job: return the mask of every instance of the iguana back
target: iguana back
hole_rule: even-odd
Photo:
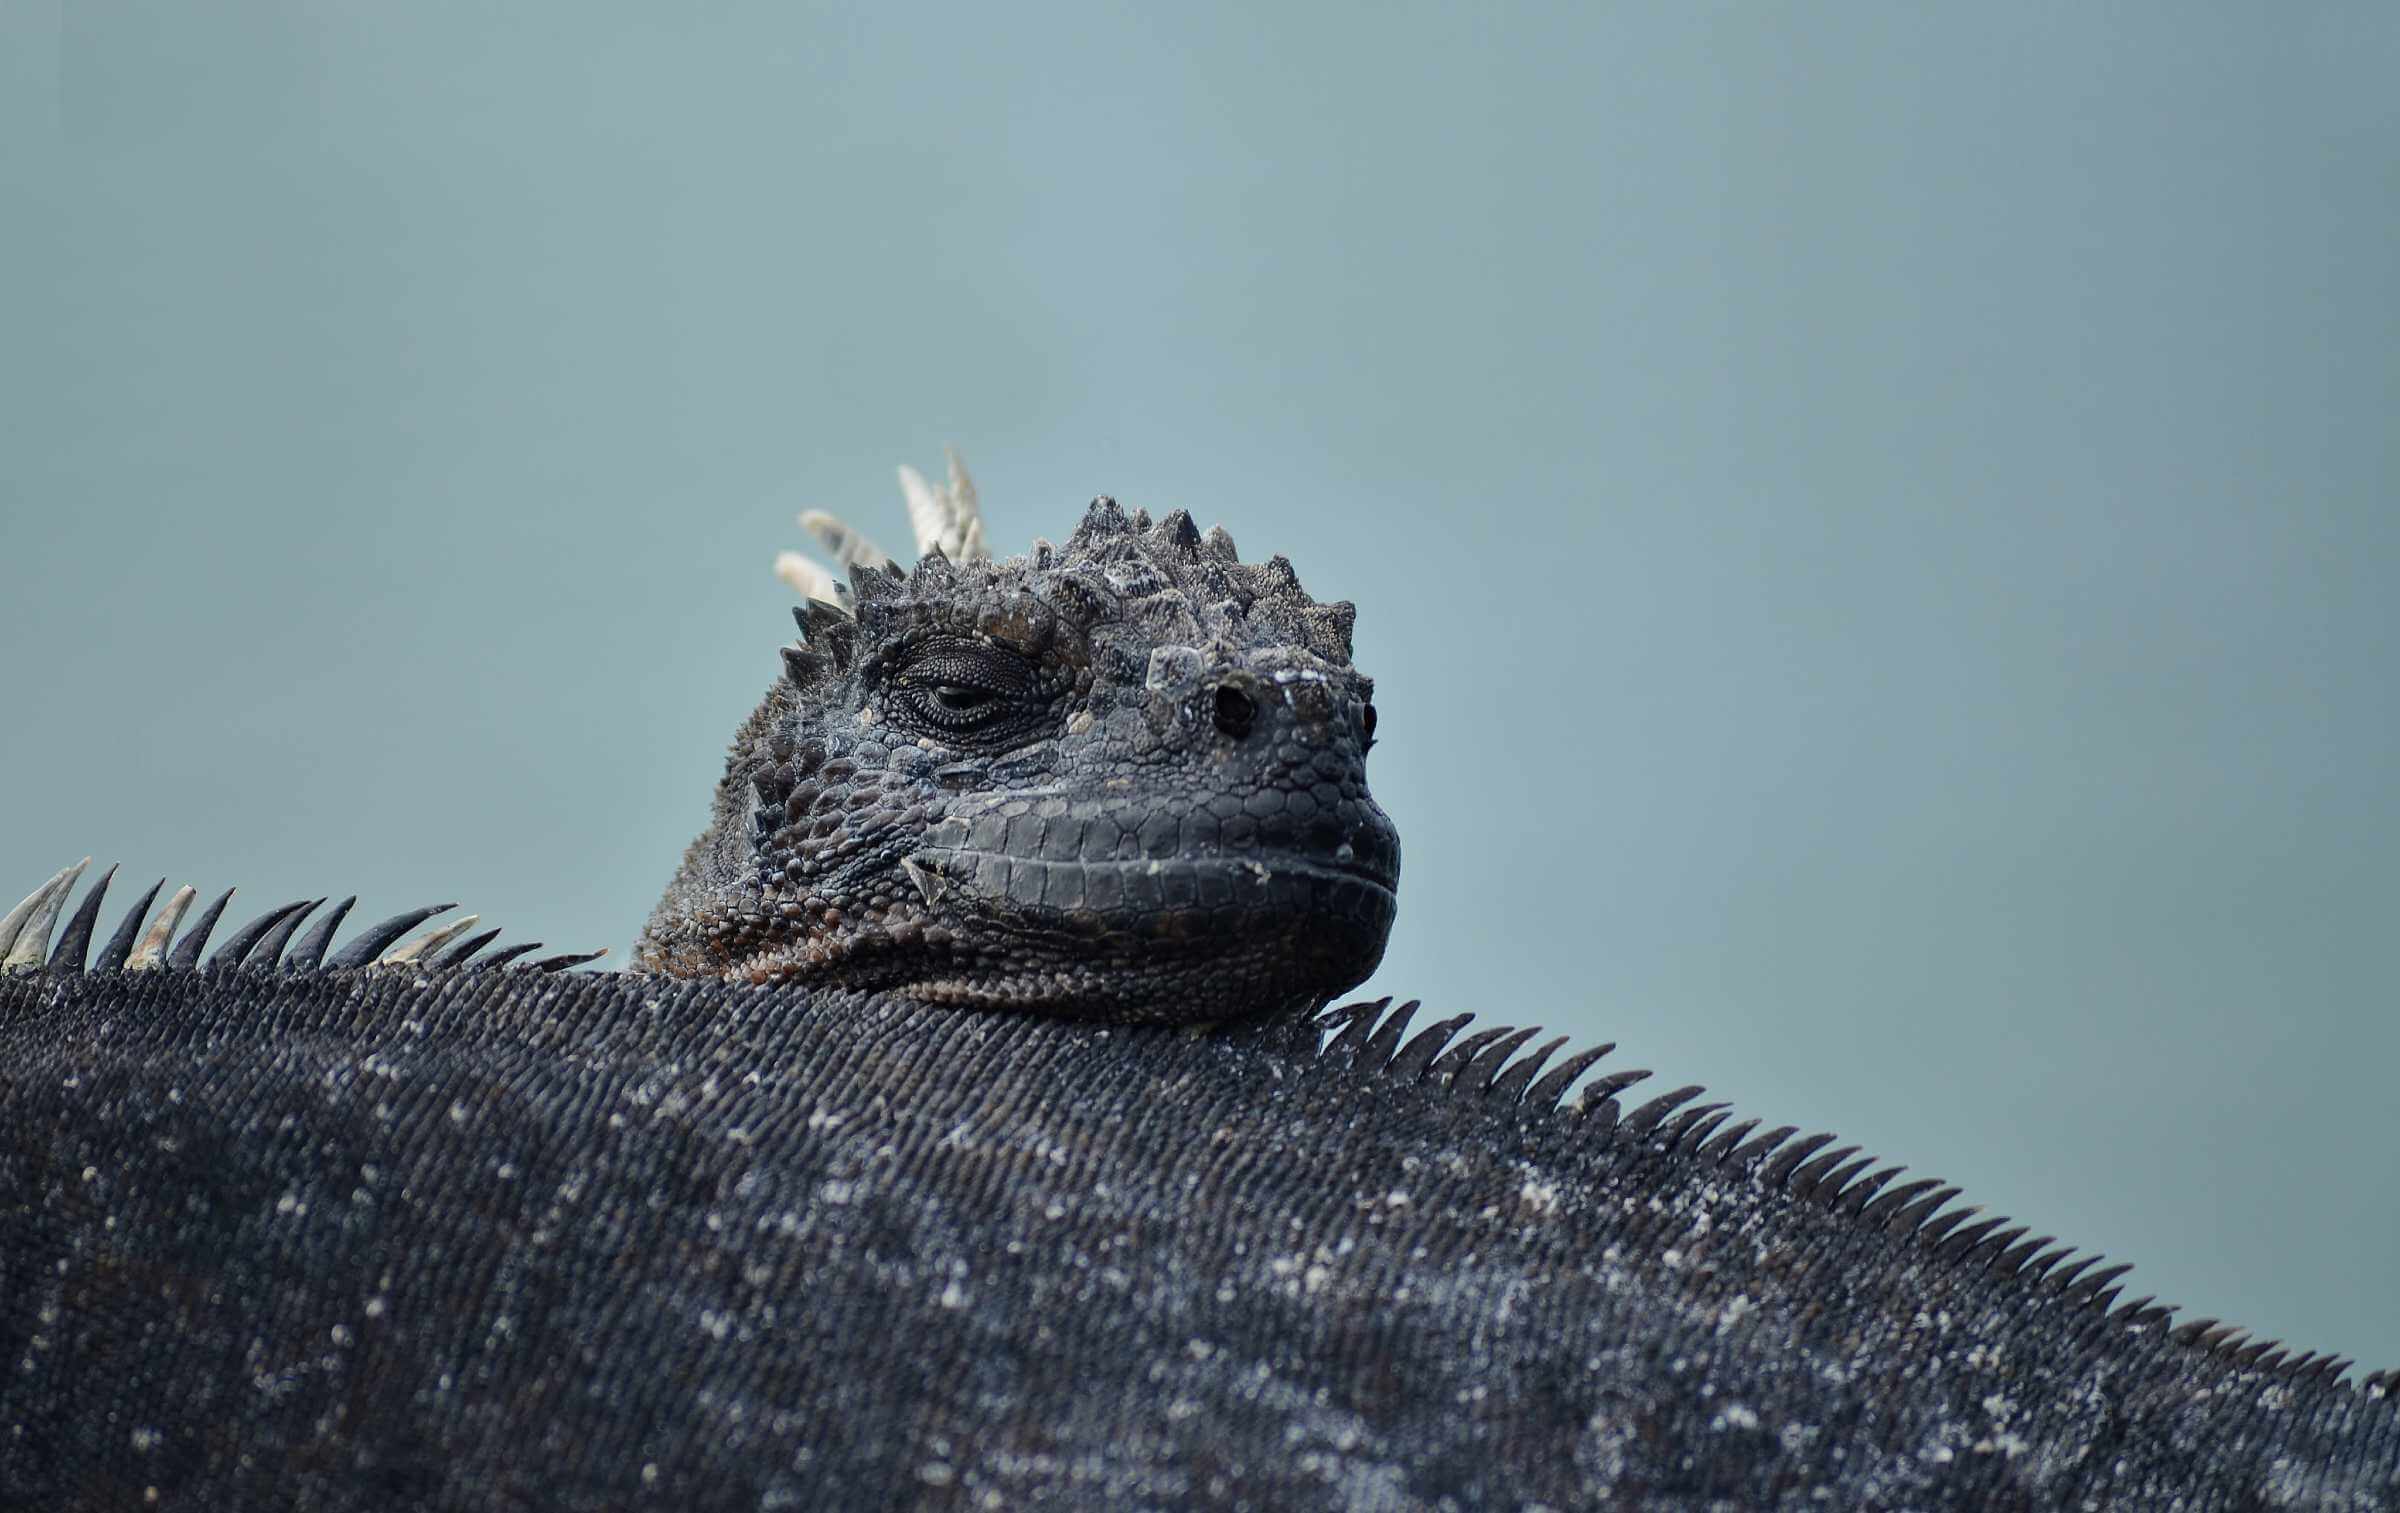
[[[1506,1037],[1365,1009],[1321,1051],[1314,1022],[1281,1016],[1218,1034],[968,1013],[884,998],[624,976],[471,969],[38,975],[0,982],[0,1297],[0,1479],[19,1506],[984,1506],[1519,1507],[1523,1506],[2400,1507],[2400,1414],[2383,1394],[2181,1343],[2145,1304],[2114,1307],[2111,1278],[1929,1216],[1945,1202],[1675,1094],[1623,1113],[1603,1079],[1589,1105],[1552,1107],[1590,1057],[1552,1064]]]

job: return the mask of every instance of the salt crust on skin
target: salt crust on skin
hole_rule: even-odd
[[[610,974],[366,967],[352,970],[17,974],[0,980],[0,1334],[0,1485],[17,1505],[318,1507],[961,1506],[2227,1508],[2400,1506],[2400,1418],[2388,1390],[2185,1340],[2161,1312],[1983,1238],[1883,1200],[1896,1185],[1817,1170],[1826,1148],[1734,1121],[1683,1088],[1637,1105],[1565,1092],[1592,1068],[1377,1004],[1315,1022],[1272,1016],[1214,1034],[944,1010],[896,999]]]

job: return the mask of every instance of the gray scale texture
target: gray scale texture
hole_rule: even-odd
[[[1760,1134],[1685,1088],[1634,1109],[1612,1099],[1552,1107],[1582,1063],[1370,1009],[1318,1020],[1271,1015],[1220,1033],[967,1012],[890,997],[619,975],[477,970],[59,972],[0,979],[0,1502],[23,1507],[1477,1507],[2400,1508],[2400,1416],[2386,1391],[2192,1342],[2016,1230],[1978,1236],[1835,1145]]]
[[[1372,973],[1395,917],[1400,838],[1367,789],[1373,683],[1350,664],[1353,606],[1312,600],[1283,556],[1245,564],[1222,529],[1203,534],[1181,509],[1157,520],[1096,499],[1062,549],[1040,542],[1024,556],[956,562],[930,551],[912,571],[854,563],[845,605],[813,601],[797,613],[805,643],[783,649],[781,674],[735,737],[709,820],[645,928],[634,965],[661,974],[905,993],[923,1001],[1098,1019],[1196,1022],[1322,1003]]]

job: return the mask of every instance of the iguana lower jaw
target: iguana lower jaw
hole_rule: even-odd
[[[1398,836],[1368,791],[1363,764],[1373,731],[1372,684],[1349,664],[1350,607],[1311,601],[1283,559],[1242,565],[1222,530],[1203,538],[1181,511],[1154,525],[1100,500],[1062,552],[1041,542],[1027,557],[958,563],[930,553],[909,577],[884,566],[853,570],[855,614],[819,601],[799,612],[807,644],[785,649],[785,674],[736,736],[713,816],[645,930],[635,966],[654,972],[897,992],[935,1003],[1117,1020],[1204,1022],[1325,1000],[1363,980],[1378,963],[1397,908]]]
[[[1113,863],[1053,862],[994,853],[950,853],[932,869],[913,857],[903,867],[938,878],[966,874],[969,881],[935,885],[940,908],[973,923],[964,932],[974,944],[941,960],[922,950],[845,963],[848,985],[893,992],[945,1006],[1030,1012],[1070,1018],[1192,1022],[1319,1005],[1366,978],[1379,961],[1397,904],[1393,890],[1366,877],[1277,855]]]
[[[1379,962],[1397,905],[1392,887],[1360,868],[1325,865],[1278,851],[1196,858],[1173,856],[1130,862],[1053,860],[1000,852],[927,848],[902,859],[898,870],[920,891],[921,911],[900,900],[885,909],[879,928],[807,934],[760,950],[730,975],[758,983],[797,981],[864,992],[889,992],[945,1006],[1038,1013],[1068,1018],[1185,1022],[1320,1005],[1366,978]]]

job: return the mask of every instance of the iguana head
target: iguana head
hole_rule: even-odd
[[[846,590],[819,576],[777,683],[736,735],[713,815],[645,929],[636,957],[642,971],[896,991],[934,1002],[1126,1020],[1204,1021],[1328,998],[1366,978],[1379,960],[1394,914],[1399,852],[1395,828],[1369,795],[1363,763],[1375,726],[1371,681],[1350,666],[1351,604],[1313,602],[1283,556],[1245,565],[1221,527],[1203,535],[1180,509],[1157,521],[1096,499],[1063,549],[1039,541],[1027,556],[988,560],[964,476],[938,491],[903,470],[926,555],[907,575],[854,532],[820,516],[810,522],[851,572]]]

